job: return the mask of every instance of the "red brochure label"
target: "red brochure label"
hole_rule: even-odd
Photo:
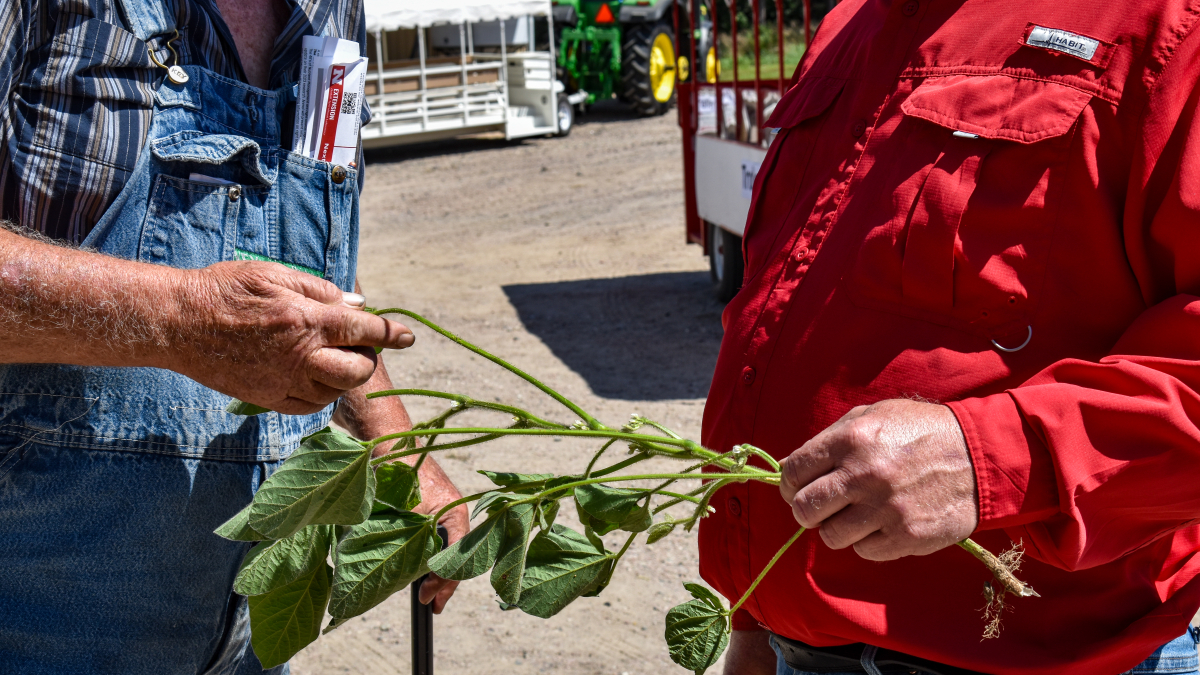
[[[317,159],[324,161],[331,161],[334,149],[343,94],[344,81],[346,65],[333,65],[330,71],[330,82],[328,100],[322,119],[322,131]]]

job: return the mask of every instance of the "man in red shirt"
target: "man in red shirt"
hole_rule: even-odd
[[[736,614],[726,673],[776,672],[765,629],[771,630],[783,672],[878,672],[880,665],[907,663],[903,671],[1075,674],[1196,671],[1195,647],[1187,626],[1200,601],[1200,301],[1200,1],[1108,3],[1058,0],[847,0],[826,18],[791,87],[765,126],[780,129],[760,172],[745,237],[746,285],[725,311],[726,333],[706,411],[703,441],[714,449],[749,442],[785,459],[783,493],[755,483],[725,487],[701,529],[701,572],[726,597],[739,597],[799,524],[809,527]],[[1042,597],[1010,600],[999,638],[980,641],[987,570],[954,543],[968,536],[996,553],[1022,542],[1027,555],[1020,574]]]

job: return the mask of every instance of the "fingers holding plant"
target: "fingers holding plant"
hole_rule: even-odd
[[[782,464],[781,494],[790,505],[797,521],[806,527],[818,528],[825,543],[835,550],[852,546],[862,557],[872,560],[889,560],[910,555],[924,555],[966,539],[979,523],[975,479],[970,457],[958,423],[949,408],[936,404],[900,399],[856,408],[791,454]]]
[[[288,414],[314,413],[369,379],[377,364],[375,348],[401,349],[413,344],[413,334],[403,325],[357,308],[353,297],[326,280],[273,263],[242,261],[219,263],[203,269],[181,272],[172,343],[164,353],[162,367],[174,370],[240,400]]]

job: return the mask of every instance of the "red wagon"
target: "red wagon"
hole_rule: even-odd
[[[745,73],[738,62],[738,30],[730,29],[730,46],[733,54],[730,80],[712,76],[712,62],[721,62],[719,22],[706,20],[717,15],[716,0],[694,0],[689,4],[675,3],[676,51],[697,66],[698,75],[709,71],[706,77],[693,77],[678,83],[678,119],[682,131],[687,242],[700,244],[709,257],[714,289],[719,300],[729,301],[741,286],[743,271],[741,241],[755,177],[775,134],[763,124],[781,97],[790,78],[785,57],[784,0],[741,0],[751,8],[753,70]],[[776,19],[774,29],[779,64],[775,78],[763,79],[761,22],[763,4],[773,2]],[[710,26],[715,35],[701,40],[680,40],[680,26]],[[808,46],[812,31],[812,1],[804,0],[804,45]],[[730,17],[737,17],[739,0],[725,0]],[[696,54],[697,47],[711,49],[709,54]]]

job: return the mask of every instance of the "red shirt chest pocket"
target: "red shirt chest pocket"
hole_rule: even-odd
[[[850,277],[851,296],[857,304],[902,314],[976,333],[985,338],[1021,342],[1031,321],[1064,186],[1065,167],[1077,121],[1093,95],[1061,84],[1002,76],[953,76],[923,80],[907,97],[897,96],[891,119],[881,119],[875,166],[860,186],[860,195],[891,195],[891,199],[863,199],[843,216],[868,225]]]

